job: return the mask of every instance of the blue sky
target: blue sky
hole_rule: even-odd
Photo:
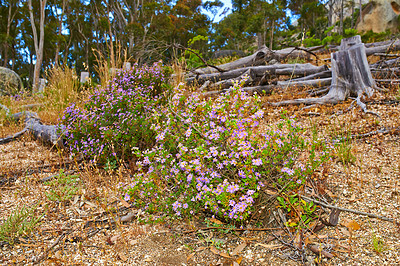
[[[220,1],[224,3],[224,6],[220,9],[218,14],[215,17],[214,22],[218,22],[223,19],[226,15],[230,14],[232,10],[232,7],[231,0],[222,0]],[[203,13],[206,14],[212,19],[212,14],[203,10]],[[227,9],[225,8],[229,8],[229,11],[224,13],[224,9],[226,11]],[[222,14],[223,13],[225,14]]]

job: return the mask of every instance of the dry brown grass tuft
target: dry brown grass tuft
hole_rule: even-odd
[[[123,68],[124,62],[128,62],[132,60],[128,55],[126,49],[122,49],[122,47],[119,43],[115,48],[110,49],[109,59],[108,57],[107,59],[103,53],[95,49],[93,50],[96,59],[96,63],[95,70],[99,76],[100,84],[104,88],[115,75],[116,71],[114,70]]]

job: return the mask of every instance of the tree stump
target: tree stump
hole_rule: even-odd
[[[370,70],[365,50],[365,46],[361,41],[361,37],[359,35],[342,40],[339,51],[331,54],[332,70],[332,82],[329,91],[325,96],[318,98],[307,98],[284,101],[272,104],[276,106],[295,104],[326,104],[328,103],[335,104],[348,98],[349,97],[356,97],[357,104],[361,107],[364,112],[376,114],[367,110],[366,105],[361,101],[364,96],[371,97],[374,91],[377,87]]]

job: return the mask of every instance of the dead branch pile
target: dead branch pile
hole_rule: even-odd
[[[316,54],[328,50],[320,46],[307,49],[298,47],[285,49],[277,51],[272,51],[265,47],[251,55],[229,63],[217,66],[210,66],[189,71],[185,77],[188,85],[195,86],[207,96],[217,95],[228,90],[235,82],[244,81],[244,90],[250,93],[269,93],[275,90],[283,90],[294,86],[315,88],[309,91],[310,96],[326,95],[319,98],[311,98],[291,100],[272,104],[276,106],[290,104],[317,104],[336,103],[350,97],[354,97],[364,112],[368,112],[362,100],[365,96],[371,97],[375,89],[379,89],[372,76],[381,77],[377,82],[400,82],[396,77],[400,73],[399,60],[397,56],[388,52],[400,50],[400,40],[373,43],[364,45],[361,41],[360,35],[342,40],[340,47],[330,47],[329,51],[337,51],[331,53],[330,64],[317,65],[320,60]],[[280,63],[292,59],[309,60],[315,58],[316,64],[308,63]],[[367,59],[370,54],[379,56],[384,59],[369,66]]]

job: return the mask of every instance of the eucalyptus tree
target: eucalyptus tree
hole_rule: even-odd
[[[18,33],[18,25],[21,18],[20,13],[20,0],[0,0],[0,43],[1,41],[0,52],[1,64],[5,67],[9,67],[13,68],[15,64],[15,39]]]

